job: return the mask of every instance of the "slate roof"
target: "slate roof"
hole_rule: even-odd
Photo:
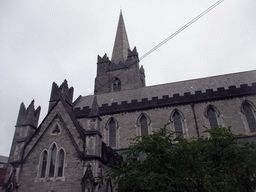
[[[132,103],[132,100],[136,100],[140,102],[145,98],[152,101],[152,98],[158,97],[159,99],[167,95],[170,97],[173,97],[173,95],[178,94],[181,96],[188,92],[194,95],[196,91],[200,91],[203,93],[205,93],[207,89],[212,89],[213,91],[217,91],[217,89],[222,87],[227,90],[230,86],[234,86],[238,88],[243,84],[247,84],[250,87],[252,83],[256,83],[256,70],[251,71],[241,72],[237,73],[215,76],[209,77],[190,80],[177,82],[158,85],[145,87],[143,88],[128,90],[115,92],[100,94],[97,95],[97,99],[99,107],[102,107],[103,104],[107,104],[110,105],[114,103],[120,104],[125,101],[128,103]],[[72,107],[81,109],[87,107],[91,108],[94,99],[94,95],[90,95],[88,96],[84,96],[80,98],[80,100]]]

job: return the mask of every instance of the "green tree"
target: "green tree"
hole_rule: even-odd
[[[218,127],[204,131],[210,136],[208,137],[186,139],[179,137],[174,139],[174,133],[167,131],[166,126],[150,135],[137,136],[131,139],[133,143],[123,155],[125,160],[118,166],[114,167],[109,174],[118,184],[118,191],[131,191],[135,192],[158,191],[187,191],[191,192],[196,191],[200,192],[207,191],[253,191],[255,188],[255,170],[256,166],[255,157],[256,152],[254,143],[238,143],[237,137],[230,130],[230,128]]]

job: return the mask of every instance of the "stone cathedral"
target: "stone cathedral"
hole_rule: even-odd
[[[35,192],[111,192],[116,191],[113,180],[103,177],[109,169],[109,164],[117,165],[120,161],[117,155],[129,147],[129,138],[136,135],[149,134],[169,123],[168,129],[181,132],[184,138],[204,136],[205,127],[230,126],[232,131],[236,134],[244,134],[244,139],[253,140],[256,134],[256,70],[204,78],[152,86],[146,86],[145,79],[145,71],[139,63],[137,48],[130,49],[122,14],[120,14],[111,60],[107,55],[98,56],[94,95],[80,96],[73,100],[73,87],[69,87],[66,79],[60,86],[53,82],[49,103],[48,112],[42,122],[38,125],[40,106],[35,109],[33,100],[27,108],[22,102],[20,108],[10,153],[7,171],[2,191]]]

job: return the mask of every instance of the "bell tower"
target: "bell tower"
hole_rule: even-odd
[[[120,13],[118,25],[111,60],[110,60],[106,53],[103,57],[98,56],[97,67],[97,75],[95,79],[95,88],[94,93],[99,94],[119,91],[138,88],[145,87],[145,75],[143,67],[139,68],[139,60],[138,53],[136,47],[132,50],[130,48],[128,39],[126,31],[123,16],[121,11]]]

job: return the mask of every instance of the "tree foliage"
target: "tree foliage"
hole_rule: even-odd
[[[155,191],[159,192],[174,191],[187,191],[191,192],[196,191],[200,192],[207,191],[253,191],[255,188],[255,170],[256,166],[255,159],[255,147],[253,143],[238,143],[237,137],[230,130],[230,128],[218,127],[204,131],[210,136],[204,137],[187,139],[179,137],[174,139],[174,132],[167,131],[166,126],[150,135],[137,136],[131,139],[133,143],[123,155],[126,159],[118,166],[114,167],[109,174],[118,184],[118,191],[129,191],[138,192]]]

